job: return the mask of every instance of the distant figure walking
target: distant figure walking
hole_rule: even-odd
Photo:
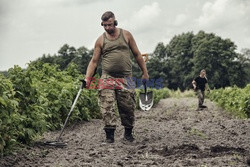
[[[208,84],[207,78],[206,77],[206,73],[205,69],[203,69],[200,71],[200,75],[193,80],[192,83],[194,89],[197,95],[198,99],[198,106],[197,110],[204,109],[202,108],[207,108],[207,106],[203,105],[205,96],[205,90],[211,91],[210,90]]]

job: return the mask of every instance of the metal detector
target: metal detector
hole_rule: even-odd
[[[82,83],[75,99],[72,106],[71,107],[70,112],[69,112],[65,121],[62,129],[61,130],[60,134],[56,140],[54,141],[47,141],[43,143],[46,145],[47,145],[59,147],[63,147],[67,146],[67,143],[66,143],[62,141],[60,141],[60,139],[63,133],[69,118],[73,110],[80,95],[84,87],[85,89],[86,87],[86,82],[85,80],[81,80]]]

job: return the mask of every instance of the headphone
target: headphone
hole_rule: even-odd
[[[118,25],[118,21],[116,20],[114,20],[114,26],[117,26]],[[101,26],[103,26],[103,22],[101,22]]]

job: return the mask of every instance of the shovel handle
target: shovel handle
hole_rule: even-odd
[[[143,82],[145,93],[147,96],[147,86],[146,82],[147,84],[146,80],[141,81]]]
[[[148,55],[149,54],[142,54],[142,57],[145,57],[144,60],[146,62],[149,60]]]
[[[147,85],[145,81],[144,86],[145,92],[147,95]]]

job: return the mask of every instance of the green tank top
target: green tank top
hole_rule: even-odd
[[[113,40],[109,40],[104,32],[104,37],[102,53],[102,74],[107,74],[112,76],[113,77],[121,77],[132,76],[132,62],[131,57],[132,53],[127,42],[126,41],[123,34],[123,30],[121,29],[120,28],[120,33],[117,39]]]

